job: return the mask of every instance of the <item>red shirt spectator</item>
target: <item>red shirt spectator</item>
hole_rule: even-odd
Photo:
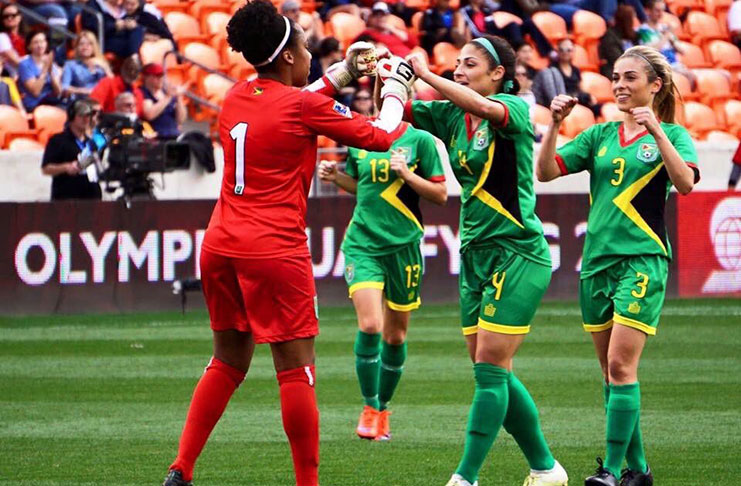
[[[388,5],[384,2],[376,2],[368,19],[367,24],[367,29],[361,33],[359,37],[370,37],[375,43],[379,43],[385,45],[391,53],[398,56],[405,57],[410,53],[412,48],[418,45],[417,39],[416,35],[393,25],[389,20],[390,11]]]
[[[142,92],[138,87],[134,85],[139,75],[141,68],[138,60],[134,57],[129,57],[122,64],[120,74],[113,77],[108,77],[101,79],[91,92],[90,97],[98,101],[101,105],[103,112],[115,112],[115,100],[118,95],[128,90],[134,94],[136,101],[136,107],[137,115],[143,116],[143,101],[144,97]]]

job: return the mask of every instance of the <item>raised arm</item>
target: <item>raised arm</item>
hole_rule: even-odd
[[[559,129],[563,120],[577,103],[577,99],[573,97],[565,95],[558,95],[552,100],[550,110],[551,108],[552,117],[547,131],[543,139],[537,161],[535,171],[537,179],[542,182],[547,182],[563,175],[561,170],[556,160],[556,142]]]

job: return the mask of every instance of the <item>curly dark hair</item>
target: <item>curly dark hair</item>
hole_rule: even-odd
[[[499,57],[500,63],[498,63],[485,47],[476,42],[469,42],[485,55],[489,63],[489,70],[493,70],[499,65],[503,65],[505,72],[500,88],[500,92],[511,94],[515,94],[519,92],[520,86],[515,76],[516,72],[516,56],[515,52],[507,40],[497,36],[486,35],[482,37],[491,43]]]
[[[273,4],[266,0],[251,0],[238,9],[227,25],[227,42],[233,50],[241,53],[248,62],[254,65],[266,61],[280,43],[285,33],[285,24],[284,17],[277,10]],[[291,33],[285,47],[294,47],[298,38],[298,30],[296,25],[291,21]],[[273,63],[257,68],[258,72],[275,64],[275,59]]]

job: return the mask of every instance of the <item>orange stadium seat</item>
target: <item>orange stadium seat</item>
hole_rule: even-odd
[[[673,14],[668,12],[664,12],[661,17],[660,22],[670,25],[674,33],[681,40],[688,41],[692,38],[685,32],[684,27],[681,21],[677,16]]]
[[[591,62],[589,55],[584,47],[578,44],[574,44],[574,48],[572,62],[574,66],[578,67],[581,71],[585,71],[598,72],[598,67],[596,63]]]
[[[728,29],[728,22],[727,18],[728,12],[732,3],[732,0],[704,0],[705,7],[705,11],[717,19],[723,33],[727,38],[729,34]]]
[[[201,31],[206,33],[206,20],[209,14],[213,12],[220,12],[228,14],[230,6],[229,4],[220,0],[197,0],[189,4],[189,12],[191,16],[201,21]]]
[[[209,37],[209,44],[215,49],[220,52],[226,47],[226,26],[231,18],[230,14],[218,11],[208,13],[204,21],[204,31]]]
[[[711,142],[715,141],[720,142],[725,142],[725,141],[737,143],[739,142],[739,138],[735,135],[731,133],[724,131],[716,130],[708,132],[705,139]]]
[[[39,105],[34,109],[33,114],[35,125],[39,132],[38,140],[45,145],[47,141],[52,135],[63,131],[67,118],[66,110],[55,106],[47,105]]]
[[[247,62],[242,54],[231,49],[231,47],[226,47],[225,51],[225,58],[226,62],[229,67],[229,75],[239,80],[244,80],[257,71],[255,69],[251,64]]]
[[[6,146],[13,136],[24,136],[33,138],[37,137],[38,131],[30,129],[27,118],[16,108],[8,105],[0,105],[0,120],[3,120],[0,124],[0,147]]]
[[[438,74],[448,70],[455,70],[457,60],[460,50],[450,43],[444,42],[438,42],[433,48],[433,58],[435,65],[435,69]]]
[[[741,138],[741,100],[735,99],[727,101],[724,108],[725,118],[727,122],[727,130]]]
[[[730,42],[719,40],[715,40],[708,43],[707,48],[710,59],[715,67],[722,68],[730,71],[737,76],[741,76],[741,50],[736,46]]]
[[[511,13],[502,11],[497,11],[493,13],[492,17],[495,23],[498,28],[503,28],[511,23],[515,23],[521,25],[524,21],[519,17]]]
[[[540,125],[549,125],[551,121],[551,113],[550,109],[542,105],[536,104],[533,107],[533,123]]]
[[[604,19],[600,16],[592,12],[585,10],[578,10],[573,17],[573,30],[576,44],[580,44],[586,49],[590,56],[590,63],[599,64],[598,45],[600,40],[606,32],[607,27]]]
[[[726,73],[720,70],[708,69],[704,70],[696,70],[695,72],[697,79],[698,90],[702,103],[712,107],[715,111],[717,120],[725,121],[724,106],[726,101],[735,97],[731,90],[731,85]]]
[[[598,73],[586,71],[582,73],[582,77],[581,84],[582,90],[593,95],[600,103],[608,102],[613,100],[612,86],[612,82],[607,78]]]
[[[704,12],[696,11],[690,11],[687,16],[685,23],[688,34],[692,36],[692,42],[696,45],[703,45],[710,40],[726,38],[716,18]]]
[[[178,0],[153,0],[153,4],[159,9],[163,16],[171,12],[177,12],[186,13],[189,6],[189,2],[182,1]]]
[[[551,12],[545,11],[536,12],[532,17],[533,21],[548,39],[551,43],[555,44],[559,41],[568,37],[566,22],[563,18]]]
[[[207,74],[203,79],[202,83],[203,87],[203,93],[210,102],[221,105],[227,93],[235,83],[221,76],[214,74]]]
[[[345,50],[352,42],[356,38],[365,30],[365,23],[360,17],[344,12],[338,12],[331,16],[325,24],[326,33],[333,36],[339,40]]]
[[[561,134],[565,136],[573,139],[580,133],[591,126],[595,124],[595,118],[593,112],[588,108],[582,105],[575,105],[570,114],[563,121],[561,129]]]
[[[703,138],[709,131],[723,129],[717,122],[715,114],[712,108],[701,103],[691,101],[684,104],[684,124],[693,136],[699,138]]]
[[[683,15],[687,11],[693,9],[699,9],[703,7],[699,0],[668,0],[667,3],[671,12],[677,15]]]
[[[189,42],[206,42],[208,37],[201,33],[199,22],[193,17],[185,13],[175,11],[167,14],[164,17],[165,22],[172,33],[179,47],[182,47]]]
[[[691,82],[687,77],[675,71],[672,74],[672,79],[684,101],[698,101],[700,97],[699,93],[693,91]]]
[[[174,47],[171,40],[167,39],[160,39],[156,41],[144,41],[139,50],[139,55],[143,66],[150,63],[157,63],[162,64],[164,57],[167,52],[172,51]]]
[[[431,6],[429,0],[408,0],[403,3],[408,8],[422,12]]]
[[[226,66],[222,64],[219,53],[212,47],[207,44],[196,42],[191,42],[186,45],[182,51],[182,54],[186,57],[194,61],[204,65],[212,69],[226,71]]]
[[[678,41],[677,44],[683,53],[677,55],[682,63],[689,68],[708,68],[712,67],[710,63],[707,62],[702,49],[698,46],[688,42]]]
[[[11,151],[43,151],[46,146],[35,139],[21,136],[22,137],[13,138],[7,145],[7,149]]]
[[[616,121],[624,121],[624,112],[620,111],[616,103],[612,102],[604,103],[601,110],[601,115],[605,122]]]

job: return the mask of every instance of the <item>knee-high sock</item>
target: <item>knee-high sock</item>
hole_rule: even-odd
[[[356,370],[362,395],[364,399],[365,404],[371,406],[376,409],[379,409],[379,377],[381,364],[379,355],[380,349],[381,333],[369,334],[359,330],[357,333],[354,346],[354,350],[356,357]]]
[[[317,486],[318,482],[319,447],[319,413],[317,408],[314,384],[315,382],[314,365],[278,372],[277,377],[280,387],[281,407],[283,426],[291,447],[297,486]]]
[[[464,453],[456,472],[471,483],[477,480],[479,472],[502,424],[507,410],[508,402],[508,388],[507,384],[509,372],[503,368],[486,363],[475,363],[474,372],[476,384],[472,405],[469,414]]]
[[[526,388],[513,373],[510,373],[508,382],[509,400],[507,411],[503,425],[506,431],[511,434],[518,444],[529,464],[532,470],[548,470],[554,467],[555,461],[544,437],[540,426],[538,410],[531,396]]]
[[[640,410],[640,390],[638,382],[625,385],[611,385],[607,413],[607,422],[606,433],[607,449],[604,467],[618,478],[620,474],[620,470],[630,441],[637,423]]]
[[[181,470],[184,480],[191,481],[194,465],[204,446],[211,432],[220,418],[229,400],[238,386],[244,380],[245,372],[232,367],[213,357],[195,388],[183,430],[180,440],[178,454],[170,469]]]
[[[381,358],[381,366],[379,384],[379,410],[385,410],[393,395],[403,372],[403,365],[405,361],[407,353],[407,346],[405,342],[400,345],[392,345],[385,342],[382,343]]]
[[[645,453],[642,440],[642,434],[640,424],[640,410],[633,433],[626,452],[626,460],[629,469],[640,472],[646,472],[647,468],[647,462],[645,457]],[[607,406],[610,394],[610,385],[606,383],[603,383],[603,389],[605,401],[605,412],[607,412]]]

